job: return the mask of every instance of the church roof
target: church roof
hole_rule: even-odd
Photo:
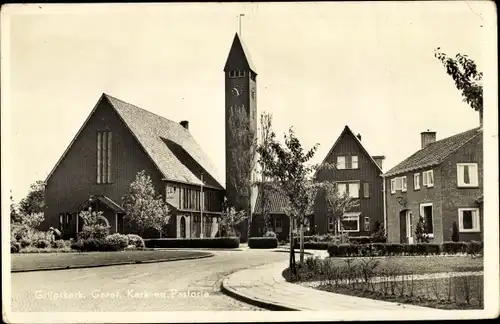
[[[245,44],[240,36],[236,33],[225,65],[224,70],[226,72],[230,70],[237,69],[248,69],[257,74],[256,71],[255,66],[250,56],[249,51]]]
[[[121,119],[161,173],[165,180],[196,185],[202,185],[201,176],[203,172],[203,184],[219,189],[224,188],[216,178],[216,169],[210,160],[188,130],[178,123],[155,114],[107,94],[103,94],[98,103],[66,151],[47,178],[48,180],[90,118],[103,100],[107,100],[111,106],[117,113]]]

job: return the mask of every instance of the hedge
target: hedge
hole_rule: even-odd
[[[221,238],[168,238],[146,239],[144,241],[146,247],[149,248],[238,248],[240,241],[239,237],[223,237]]]
[[[373,256],[385,256],[408,255],[438,255],[443,253],[450,254],[464,253],[471,254],[479,254],[483,252],[483,242],[475,241],[469,242],[444,242],[443,244],[427,243],[409,244],[387,243],[352,244],[328,244],[327,249],[330,257]]]
[[[269,237],[250,237],[248,241],[248,244],[249,248],[262,249],[268,249],[277,248],[278,246],[278,240],[277,238]]]
[[[309,241],[309,242],[304,241],[304,249],[317,250],[327,250],[329,243],[327,242],[313,242]],[[296,249],[300,249],[300,245],[299,242],[296,242],[294,248]]]

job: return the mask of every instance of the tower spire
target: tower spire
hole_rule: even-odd
[[[239,33],[238,33],[241,38],[242,33],[241,32],[241,17],[243,17],[246,15],[244,14],[239,14],[238,18],[239,24]]]

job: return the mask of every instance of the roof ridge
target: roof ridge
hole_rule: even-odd
[[[103,93],[106,97],[119,101],[123,103],[131,106],[135,108],[143,111],[149,114],[166,120],[172,123],[179,125],[179,127],[182,127],[182,129],[186,129],[183,127],[178,123],[170,119],[146,109],[140,107],[132,103],[128,102],[116,97],[110,95],[105,93]]]

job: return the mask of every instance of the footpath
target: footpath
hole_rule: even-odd
[[[232,297],[250,304],[267,309],[273,310],[298,311],[349,311],[372,310],[391,310],[426,311],[431,310],[435,312],[440,310],[407,304],[403,304],[358,297],[339,294],[323,291],[297,284],[288,282],[282,277],[282,272],[287,266],[288,262],[279,262],[242,270],[234,273],[228,276],[223,279],[221,288],[224,293]]]

